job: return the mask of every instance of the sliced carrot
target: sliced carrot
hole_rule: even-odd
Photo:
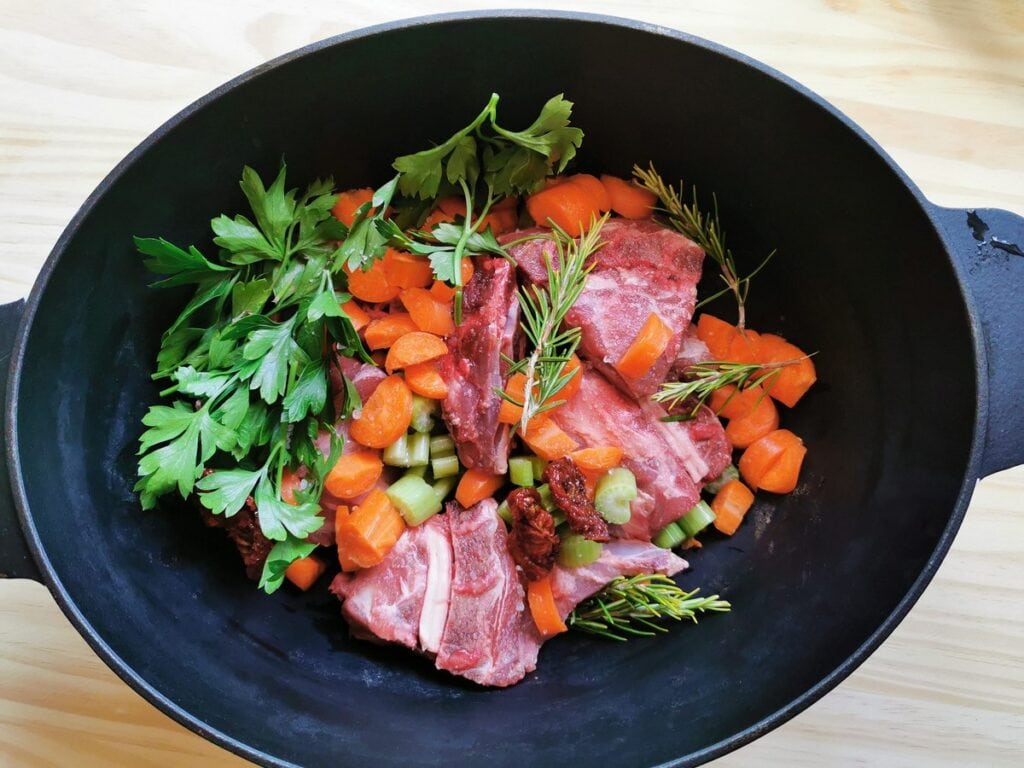
[[[802,447],[802,440],[790,431],[785,429],[778,429],[754,442],[744,452],[739,461],[738,467],[741,475],[748,485],[755,490],[762,487],[762,483],[765,477],[789,448],[796,446]],[[799,462],[796,467],[799,471]]]
[[[455,287],[449,285],[441,281],[435,280],[430,290],[430,294],[434,297],[436,301],[446,304],[451,303],[454,299],[456,291]],[[472,261],[469,257],[464,257],[461,264],[462,284],[464,287],[470,281],[474,273]]]
[[[790,407],[794,406],[817,380],[815,365],[800,348],[773,334],[762,334],[760,338],[758,363],[778,363],[798,360],[798,362],[782,367],[776,376],[766,382],[765,387],[773,398]]]
[[[567,402],[573,398],[580,389],[582,382],[583,373],[581,369],[581,360],[573,353],[563,370],[563,375],[574,372],[572,377],[561,390],[553,398],[545,402],[563,401]]]
[[[609,197],[611,210],[628,219],[640,219],[652,217],[657,199],[656,195],[648,190],[636,184],[611,175],[601,175],[600,180],[607,191]]]
[[[350,228],[354,222],[355,214],[359,207],[372,200],[374,190],[370,188],[362,188],[348,190],[341,193],[332,210],[333,216]]]
[[[490,497],[504,484],[506,479],[504,475],[498,475],[474,468],[466,471],[460,480],[455,493],[456,500],[464,507],[468,508],[485,499]]]
[[[728,349],[725,359],[732,362],[745,363],[753,363],[760,362],[760,334],[749,329],[740,330],[736,329]]]
[[[526,203],[527,210],[538,226],[549,227],[551,222],[561,227],[571,236],[576,237],[587,227],[592,219],[600,215],[598,203],[590,192],[580,184],[562,183],[557,185],[548,187],[528,197]]]
[[[326,570],[326,564],[316,557],[311,555],[294,561],[286,568],[285,577],[302,591],[307,591]]]
[[[608,211],[611,207],[611,200],[607,189],[597,177],[589,174],[580,173],[572,175],[567,178],[568,183],[575,184],[582,188],[590,195],[599,211],[603,212]]]
[[[286,503],[292,505],[297,505],[298,501],[295,496],[295,491],[301,489],[302,481],[296,473],[286,468],[281,475],[280,489],[281,499]]]
[[[336,507],[335,518],[335,542],[340,542],[342,538],[342,528],[344,521],[350,516],[350,510],[348,506],[344,505],[340,505]],[[340,547],[337,550],[339,564],[344,571],[351,571],[355,570],[359,567],[348,555],[344,548]]]
[[[614,366],[625,378],[636,379],[647,373],[664,352],[673,335],[673,331],[657,314],[652,312],[647,319],[634,340],[619,360]]]
[[[369,324],[371,319],[369,314],[360,306],[354,301],[351,300],[341,305],[341,308],[351,321],[354,328],[357,332]]]
[[[433,284],[433,271],[428,258],[390,248],[388,248],[383,259],[384,270],[388,284],[403,289],[415,287],[427,288]]]
[[[697,336],[708,348],[713,358],[717,360],[727,360],[730,345],[737,332],[737,327],[704,312],[697,321]]]
[[[579,358],[574,353],[563,370],[563,375],[572,372],[577,371],[561,390],[543,404],[550,405],[557,402],[567,402],[572,399],[579,390],[582,380],[581,363]],[[507,400],[502,399],[498,416],[499,423],[516,424],[522,417],[522,407],[513,404]],[[526,374],[522,373],[516,373],[511,376],[506,384],[504,391],[518,401],[522,402],[525,395]]]
[[[402,378],[397,375],[391,375],[381,381],[368,399],[364,403],[358,417],[352,419],[350,426],[350,435],[352,439],[364,446],[381,449],[387,447],[408,431],[412,416],[412,393]]]
[[[798,484],[801,467],[807,452],[806,446],[800,441],[799,443],[787,446],[778,460],[762,477],[759,484],[761,489],[774,493],[782,494],[792,492]]]
[[[517,220],[516,210],[517,198],[513,197],[507,197],[492,206],[488,214],[479,226],[477,231],[484,231],[489,227],[494,235],[501,235],[516,228]],[[456,221],[456,217],[464,218],[466,214],[464,198],[455,197],[446,197],[438,200],[437,206],[428,215],[421,226],[421,230],[430,231],[439,223]]]
[[[373,487],[382,474],[383,464],[380,457],[373,451],[358,451],[341,456],[325,477],[325,489],[338,499],[351,499],[363,495]]]
[[[372,350],[376,350],[389,348],[400,338],[405,335],[420,330],[408,313],[393,312],[373,320],[367,326],[364,336],[367,346]]]
[[[351,514],[345,516],[336,528],[339,560],[344,570],[352,570],[371,567],[380,563],[398,540],[406,528],[403,518],[384,492],[379,489],[373,489],[360,506],[355,507]]]
[[[414,365],[407,365],[404,369],[405,380],[412,392],[428,399],[443,400],[447,395],[448,389],[447,384],[440,373],[438,360]]]
[[[770,397],[763,393],[762,398],[751,412],[740,418],[731,419],[725,429],[726,437],[734,448],[745,448],[762,437],[777,429],[779,425],[779,416],[778,411]]]
[[[500,210],[492,208],[480,226],[479,231],[483,231],[489,228],[494,236],[500,236],[516,229],[518,218],[515,209]]]
[[[621,463],[623,452],[619,447],[609,446],[611,447],[593,447],[574,451],[568,455],[580,469],[585,471],[604,472],[616,467]]]
[[[716,515],[714,523],[716,529],[727,535],[733,535],[738,528],[744,517],[753,504],[755,495],[739,480],[732,480],[723,485],[712,501],[711,506]]]
[[[394,342],[389,351],[385,363],[385,368],[389,374],[410,365],[414,365],[435,360],[447,354],[448,350],[447,344],[437,335],[420,331],[416,331],[402,336]]]
[[[596,493],[596,488],[597,482],[607,473],[603,471],[593,471],[581,468],[579,469],[583,475],[585,483],[587,497],[590,501],[594,501]]]
[[[391,301],[398,296],[401,290],[398,286],[394,286],[389,283],[381,260],[376,260],[368,270],[358,269],[354,271],[345,270],[348,275],[348,291],[356,298],[369,303],[379,303]]]
[[[567,631],[567,627],[562,619],[555,602],[549,575],[541,579],[529,582],[527,588],[527,600],[534,623],[541,635],[548,637]]]
[[[421,288],[410,288],[401,292],[399,299],[411,316],[413,321],[421,331],[435,334],[439,336],[446,336],[454,331],[454,324],[451,305],[436,300],[430,291]]]
[[[727,385],[713,392],[709,401],[712,408],[719,415],[728,419],[741,419],[755,412],[767,398],[766,394],[760,386],[756,385],[739,390],[733,385]]]
[[[546,415],[542,414],[532,418],[522,439],[535,454],[543,459],[550,461],[558,459],[578,449],[578,444]]]

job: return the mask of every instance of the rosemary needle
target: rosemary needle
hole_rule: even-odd
[[[667,410],[671,410],[691,399],[694,403],[689,413],[690,418],[694,417],[713,392],[724,387],[732,385],[741,390],[765,384],[775,379],[781,372],[784,367],[798,363],[807,357],[771,363],[746,363],[723,361],[711,361],[694,364],[684,370],[682,381],[664,383],[652,397],[655,401],[663,404]]]

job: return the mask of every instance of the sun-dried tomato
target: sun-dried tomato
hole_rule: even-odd
[[[542,578],[549,573],[554,564],[558,549],[559,539],[555,532],[555,525],[553,517],[542,505],[538,492],[532,488],[519,488],[509,494],[506,500],[513,519],[509,543],[509,550],[514,560],[523,570],[528,580],[532,581]]]
[[[572,530],[587,539],[600,542],[609,541],[609,533],[607,524],[597,511],[587,495],[585,477],[570,457],[564,457],[548,464],[543,474],[543,480],[549,484],[556,505],[563,511]]]

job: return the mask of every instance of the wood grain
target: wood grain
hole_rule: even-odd
[[[121,157],[174,112],[235,74],[274,56],[317,39],[373,23],[426,13],[480,7],[537,6],[537,2],[275,2],[73,3],[66,0],[3,0],[0,14],[0,302],[25,296],[48,251],[81,202]],[[865,127],[934,201],[944,204],[1003,207],[1024,214],[1024,4],[1014,0],[962,3],[951,0],[771,0],[759,3],[644,0],[562,1],[562,7],[638,18],[710,38],[767,62],[824,95]],[[981,482],[954,547],[920,602],[882,648],[836,690],[784,727],[717,763],[723,766],[1018,766],[1024,757],[1024,466]],[[0,764],[15,766],[220,766],[245,764],[168,720],[117,679],[90,651],[39,584],[0,582]]]

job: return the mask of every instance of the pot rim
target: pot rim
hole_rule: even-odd
[[[5,411],[8,468],[20,525],[45,582],[63,612],[97,655],[126,683],[155,707],[211,742],[253,762],[270,766],[294,766],[289,762],[255,748],[207,724],[155,688],[112,649],[75,605],[45,552],[33,520],[21,472],[18,441],[18,397],[23,362],[34,317],[42,297],[66,247],[95,205],[134,163],[169,132],[224,94],[281,66],[321,50],[379,34],[430,24],[497,19],[534,19],[578,22],[624,28],[667,37],[725,56],[791,88],[842,123],[886,164],[913,196],[943,244],[956,275],[969,322],[975,358],[976,406],[970,452],[956,504],[933,552],[906,594],[880,625],[844,661],[813,686],[760,721],[701,750],[659,764],[656,768],[674,768],[703,764],[747,744],[796,716],[847,678],[889,636],[921,596],[946,555],[961,524],[978,476],[988,414],[987,357],[976,306],[966,282],[966,271],[955,254],[936,215],[937,209],[880,145],[848,116],[810,89],[772,67],[724,45],[665,26],[617,16],[570,11],[525,9],[504,9],[434,14],[400,19],[342,33],[287,52],[234,77],[183,108],[146,137],[113,168],[83,203],[52,248],[28,296],[10,359],[8,389]]]

